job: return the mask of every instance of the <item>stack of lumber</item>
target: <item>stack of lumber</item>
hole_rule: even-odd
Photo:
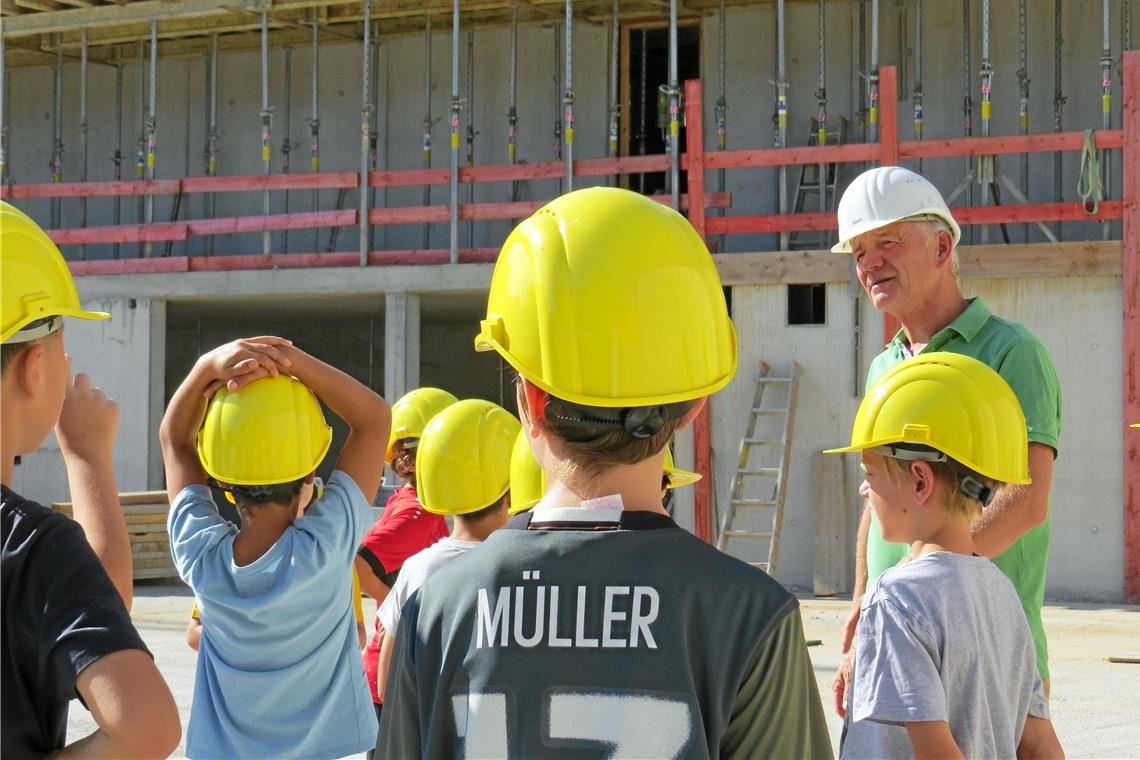
[[[134,580],[156,578],[177,578],[170,553],[166,522],[169,506],[166,491],[125,492],[119,495],[132,553],[133,575]],[[72,517],[72,503],[65,502],[52,504],[53,510]]]

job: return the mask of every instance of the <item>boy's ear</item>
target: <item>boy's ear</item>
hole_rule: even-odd
[[[46,351],[42,341],[36,341],[31,343],[16,356],[9,369],[13,374],[19,388],[28,397],[35,398],[39,396],[42,388],[44,378]]]
[[[693,406],[682,418],[676,429],[678,431],[683,430],[689,426],[697,417],[707,402],[708,397],[702,397],[695,402]]]
[[[935,479],[933,470],[926,461],[913,461],[910,465],[910,472],[913,478],[914,497],[917,503],[921,505],[929,501],[933,498],[935,490]]]

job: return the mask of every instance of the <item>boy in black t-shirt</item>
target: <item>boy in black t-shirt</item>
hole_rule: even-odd
[[[114,517],[99,507],[117,503],[111,460],[118,410],[83,374],[70,379],[69,360],[63,348],[62,317],[101,319],[110,315],[82,310],[73,279],[60,252],[33,220],[0,200],[0,289],[2,293],[2,328],[0,354],[0,481],[0,575],[3,615],[0,631],[0,712],[0,755],[6,758],[39,757],[64,749],[73,757],[167,756],[177,747],[181,730],[173,697],[132,624],[125,604],[130,600],[129,552],[124,576],[122,558],[114,554],[118,539]],[[36,451],[55,427],[79,516],[86,510],[88,520],[76,523],[10,490],[16,456]],[[68,703],[81,697],[100,728],[65,747]],[[112,550],[101,561],[87,540]]]

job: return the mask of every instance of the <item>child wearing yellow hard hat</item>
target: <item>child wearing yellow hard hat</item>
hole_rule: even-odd
[[[357,636],[348,584],[357,546],[372,520],[370,508],[381,482],[384,450],[390,430],[390,410],[384,399],[354,379],[278,337],[259,337],[228,343],[201,357],[172,397],[160,429],[168,489],[173,498],[168,523],[172,556],[179,575],[193,588],[203,624],[186,746],[188,757],[338,757],[373,748],[377,723],[357,654]],[[347,423],[350,431],[320,497],[299,517],[300,508],[314,497],[316,471],[333,441],[320,401]],[[235,500],[241,519],[240,530],[219,515],[208,484],[211,479]]]
[[[107,319],[109,314],[84,309],[68,265],[56,245],[28,215],[0,200],[0,434],[2,558],[0,565],[3,615],[0,714],[0,753],[5,757],[38,757],[87,753],[108,757],[167,756],[177,747],[181,734],[177,704],[128,614],[132,599],[131,553],[116,488],[112,458],[119,410],[83,373],[72,378],[63,336],[65,319]],[[66,468],[74,506],[74,521],[14,491],[15,458],[37,451],[54,429]],[[68,708],[77,697],[91,714],[97,730],[67,742]]]
[[[455,403],[434,417],[424,431],[416,455],[420,498],[424,508],[435,514],[452,516],[453,524],[451,535],[407,560],[391,592],[376,613],[385,634],[379,661],[379,691],[383,699],[395,640],[404,605],[435,570],[470,551],[506,522],[511,498],[512,449],[521,425],[516,418],[491,401],[469,399]]]
[[[405,608],[395,645],[377,754],[384,757],[596,755],[605,752],[627,757],[829,757],[832,749],[795,597],[761,570],[719,552],[673,522],[661,501],[665,451],[675,432],[692,423],[708,397],[728,385],[737,370],[737,341],[715,264],[699,235],[681,215],[653,200],[618,188],[596,187],[570,192],[541,208],[515,228],[501,248],[475,344],[476,351],[494,351],[519,374],[516,396],[522,427],[546,477],[545,495],[533,509],[514,518],[469,555],[438,570]]]
[[[965,355],[931,351],[891,367],[863,399],[854,422],[850,445],[827,453],[860,452],[865,472],[859,492],[876,516],[885,539],[910,545],[908,561],[882,573],[862,597],[853,681],[849,694],[850,722],[839,755],[852,758],[957,757],[1062,757],[1036,662],[1032,634],[1013,584],[989,558],[978,555],[970,527],[1002,484],[1029,484],[1027,428],[1018,399],[1006,381],[986,364]]]

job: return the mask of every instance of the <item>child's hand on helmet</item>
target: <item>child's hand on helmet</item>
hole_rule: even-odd
[[[222,387],[236,390],[258,379],[275,376],[291,367],[291,361],[287,355],[287,349],[293,345],[290,340],[272,336],[262,336],[237,340],[219,347],[201,357],[198,364],[213,378],[203,393],[208,399]]]

